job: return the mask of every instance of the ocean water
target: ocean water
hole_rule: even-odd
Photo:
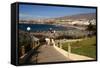
[[[29,31],[46,31],[50,30],[50,28],[53,30],[59,31],[68,30],[70,29],[71,30],[76,28],[69,27],[59,26],[46,24],[19,24],[19,27],[17,27],[21,30],[27,31],[27,27],[30,27],[32,29]]]

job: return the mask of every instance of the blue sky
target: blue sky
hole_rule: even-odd
[[[96,13],[96,9],[92,8],[85,8],[71,7],[64,7],[50,6],[45,6],[41,5],[43,6],[39,5],[26,5],[22,4],[22,6],[20,3],[19,8],[19,18],[22,19],[32,19],[45,18],[54,18],[58,17],[67,16],[78,14],[87,13]]]

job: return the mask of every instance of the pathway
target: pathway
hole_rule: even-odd
[[[78,55],[73,53],[69,53],[66,51],[62,49],[57,47],[58,46],[49,46],[43,45],[39,47],[37,51],[36,49],[35,53],[34,50],[31,50],[27,56],[26,57],[24,61],[24,62],[29,64],[40,63],[54,62],[61,62],[68,61],[72,61],[85,60],[96,60],[94,59],[86,56],[80,55]]]
[[[56,50],[53,46],[46,46],[45,45],[41,46],[38,50],[39,54],[38,52],[37,61],[37,63],[41,63],[50,62],[58,62],[65,61],[69,61],[69,59]],[[33,58],[34,60],[34,55],[32,59],[31,57],[31,62]]]

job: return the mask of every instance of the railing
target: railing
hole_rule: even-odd
[[[71,53],[72,49],[71,51],[72,47],[71,49],[71,43],[74,42],[81,41],[82,39],[70,40],[66,40],[62,39],[64,40],[56,40],[55,42],[57,47],[64,50],[63,48],[63,44],[61,43],[67,42],[67,49],[68,47],[67,51],[68,53],[67,52],[69,58]]]
[[[33,62],[36,63],[37,63],[38,59],[37,60],[38,54],[37,50],[40,46],[40,45],[39,41],[33,41],[33,43],[32,41],[30,45],[29,45],[31,49],[29,51],[25,52],[26,49],[25,46],[21,46],[21,51],[22,55],[18,58],[20,59],[19,62],[20,63],[22,64],[27,62],[28,64],[28,59],[30,59],[32,55],[33,56],[34,56],[35,61]],[[26,62],[26,60],[27,60],[27,61]]]

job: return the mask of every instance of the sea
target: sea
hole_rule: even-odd
[[[76,28],[68,27],[60,26],[56,25],[44,24],[18,24],[19,31],[20,30],[22,30],[27,31],[27,27],[30,27],[30,31],[47,31],[51,29],[57,31],[59,31],[72,30]]]

